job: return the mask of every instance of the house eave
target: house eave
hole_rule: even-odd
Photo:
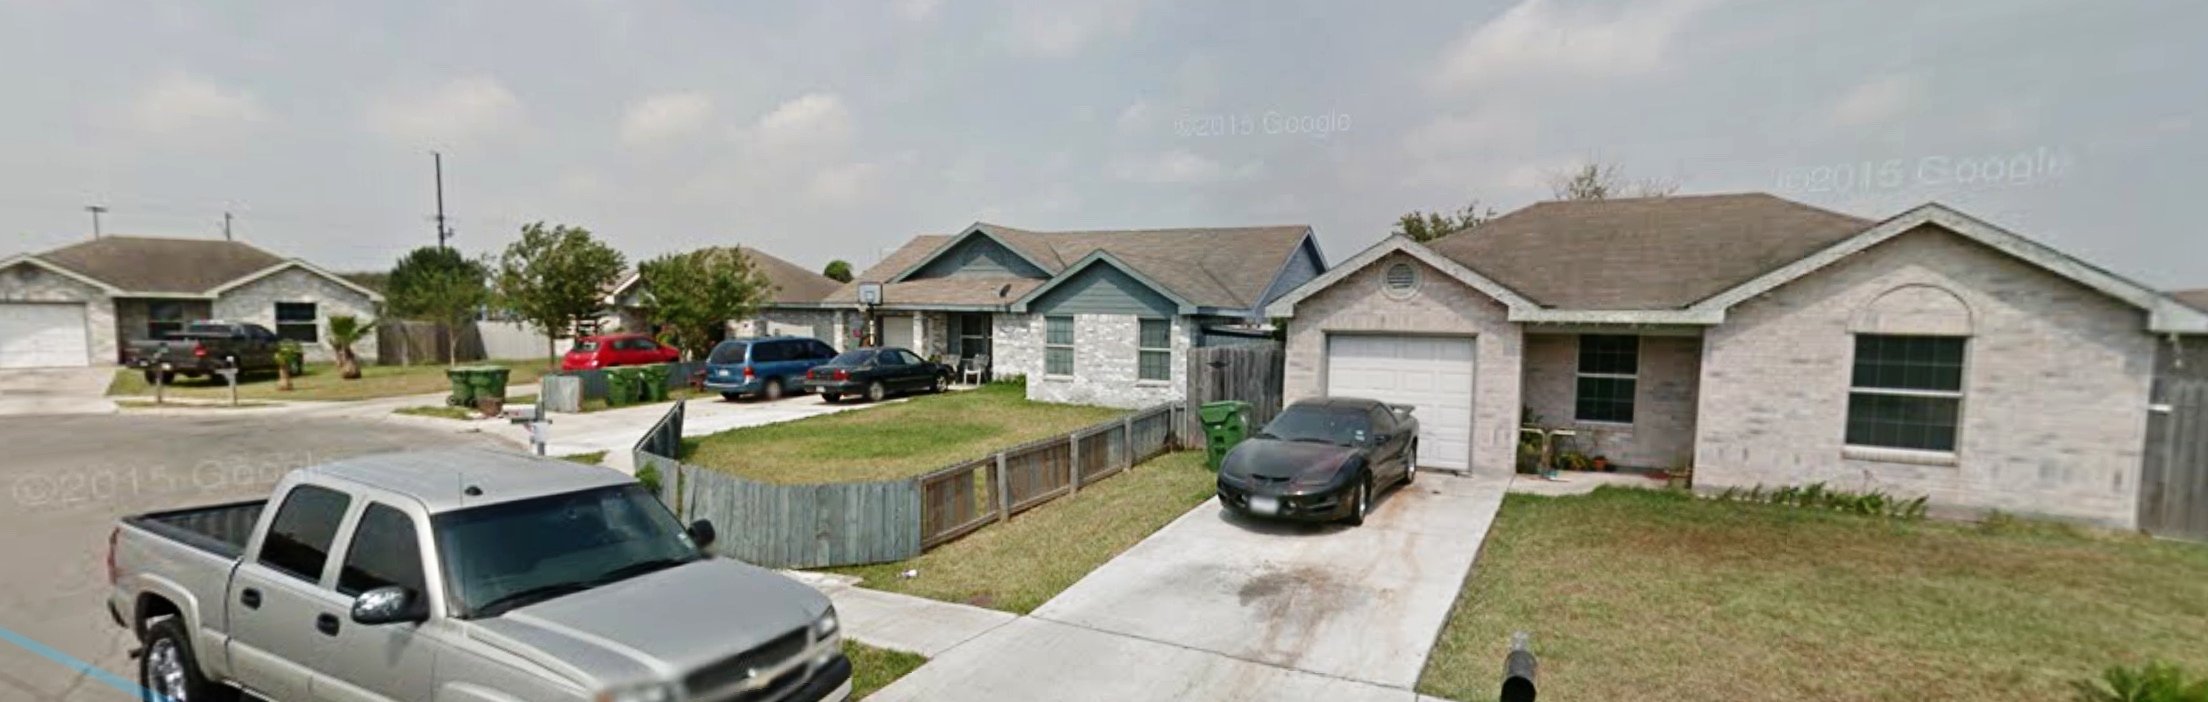
[[[1722,323],[1726,314],[1723,310],[1573,310],[1538,308],[1534,309],[1512,308],[1508,314],[1507,320],[1514,323],[1545,324],[1674,325],[1689,325],[1708,326]]]

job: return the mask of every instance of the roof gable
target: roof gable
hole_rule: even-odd
[[[1042,267],[1027,255],[1013,248],[1000,237],[978,231],[961,236],[894,278],[890,282],[901,282],[924,279],[967,277],[990,277],[1048,278],[1055,272]]]
[[[4,259],[0,259],[0,271],[19,265],[29,266],[71,279],[100,290],[110,295],[121,292],[118,288],[72,270],[58,266],[30,254],[20,254]]]
[[[297,259],[291,259],[227,282],[207,291],[208,295],[219,296],[250,283],[290,270],[297,269],[323,278],[360,294],[375,302],[384,302],[384,297],[379,293],[342,276]]]
[[[1312,234],[1307,225],[1181,229],[1036,232],[977,222],[956,236],[919,236],[823,301],[832,304],[855,304],[857,282],[883,282],[887,304],[1007,305],[1010,300],[996,293],[1012,285],[1014,299],[1044,281],[1005,273],[981,274],[958,278],[933,278],[916,274],[936,261],[955,258],[960,247],[980,238],[992,242],[1016,260],[1054,277],[1099,252],[1109,253],[1122,268],[1139,273],[1150,286],[1206,310],[1250,310],[1257,307]]]
[[[1062,267],[1048,247],[1037,247],[1026,232],[977,222],[920,260],[915,262],[883,282],[897,283],[920,277],[923,270],[935,271],[938,263],[954,252],[971,251],[972,241],[981,240],[994,244],[995,250],[1010,254],[1008,258],[991,256],[986,260],[1004,269],[995,275],[1012,275],[1016,277],[1034,277],[1019,274],[1015,260],[1046,276],[1058,272]],[[938,271],[939,275],[923,277],[949,277],[949,271]],[[1018,240],[1027,246],[1014,246],[1014,240]]]
[[[1095,283],[1101,279],[1097,271],[1112,269],[1170,304],[1174,312],[1185,315],[1197,313],[1197,306],[1171,289],[1165,288],[1138,269],[1106,251],[1096,251],[1082,259],[1045,283],[1037,287],[1012,304],[1011,311],[1023,313],[1028,312],[1031,306],[1055,290],[1070,290],[1076,286]]]
[[[41,253],[36,257],[129,293],[205,294],[217,286],[283,263],[286,259],[241,242],[223,240],[106,236]]]
[[[2208,333],[2208,312],[2188,306],[2168,295],[1938,203],[1930,203],[1912,209],[1782,267],[1725,290],[1691,306],[1695,310],[1718,312],[1839,262],[1856,253],[1924,226],[1938,227],[2024,261],[2149,312],[2149,331],[2160,333]]]
[[[1292,318],[1296,304],[1399,252],[1408,255],[1448,275],[1452,278],[1504,304],[1511,312],[1514,322],[1521,313],[1539,310],[1539,306],[1519,293],[1402,235],[1392,235],[1355,256],[1283,295],[1266,308],[1267,317]]]

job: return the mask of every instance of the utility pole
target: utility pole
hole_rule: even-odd
[[[107,207],[96,205],[90,205],[83,208],[91,214],[93,229],[93,234],[95,239],[100,238],[102,234],[100,222],[100,215],[108,211]]]
[[[232,234],[232,223],[233,217],[231,212],[225,211],[223,215],[223,233],[226,241],[234,241]]]
[[[441,153],[433,151],[433,160],[435,171],[435,178],[437,213],[434,218],[437,231],[438,245],[440,249],[447,248],[447,241],[451,236],[451,231],[447,225],[447,219],[444,209],[444,200],[442,186]]]

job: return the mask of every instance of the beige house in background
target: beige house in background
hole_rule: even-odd
[[[68,367],[119,363],[121,350],[133,341],[156,339],[192,320],[219,319],[260,324],[288,339],[300,341],[310,359],[328,360],[335,355],[324,341],[329,316],[352,315],[370,321],[383,300],[382,295],[303,260],[282,257],[242,242],[225,240],[107,236],[43,252],[0,259],[0,368]],[[365,363],[376,360],[377,346],[373,331],[354,349]]]
[[[2156,356],[2185,338],[2208,334],[2208,312],[1943,205],[1927,204],[1881,221],[1863,220],[1762,193],[1536,204],[1423,246],[1398,236],[1385,240],[1271,304],[1268,315],[1290,318],[1286,397],[1361,396],[1414,405],[1422,421],[1420,458],[1433,467],[1505,474],[1515,469],[1521,426],[1573,429],[1583,450],[1635,468],[1693,467],[1697,488],[1799,485],[1822,481],[1839,488],[1928,496],[1935,505],[2059,517],[2129,528],[2137,524]]]

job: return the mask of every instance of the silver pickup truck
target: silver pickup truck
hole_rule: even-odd
[[[837,616],[824,595],[771,571],[705,554],[714,530],[703,520],[686,528],[636,481],[613,471],[563,461],[480,450],[384,454],[301,469],[280,480],[270,499],[123,518],[109,539],[110,614],[141,639],[139,683],[150,691],[179,702],[236,699],[241,692],[275,702],[720,702],[842,701],[850,695],[851,662],[842,654]]]

